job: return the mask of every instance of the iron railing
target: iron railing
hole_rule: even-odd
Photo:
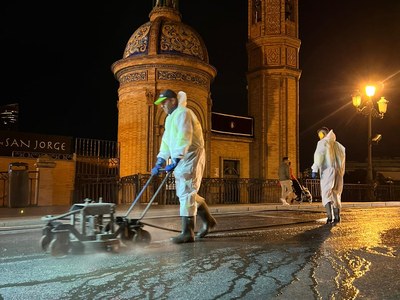
[[[82,202],[85,198],[89,198],[98,202],[101,197],[105,202],[118,203],[119,185],[119,150],[118,143],[113,141],[108,141],[102,140],[77,138],[75,142],[76,165],[75,176],[75,188],[73,202],[78,203]]]
[[[209,204],[235,204],[258,203],[279,203],[281,189],[277,180],[264,180],[243,178],[237,179],[203,178],[199,194],[205,198]],[[149,178],[149,175],[143,174],[138,174],[121,178],[121,204],[127,204],[132,203],[135,198],[138,194]],[[166,186],[156,198],[154,202],[163,205],[180,204],[175,194],[175,182],[174,177],[170,177],[167,182]],[[142,203],[147,203],[151,198],[158,187],[162,178],[160,177],[152,182],[151,182],[142,195],[140,201]]]
[[[203,196],[209,204],[235,204],[258,203],[280,203],[279,199],[281,190],[278,180],[266,180],[245,178],[233,179],[209,178],[203,178],[199,194]],[[86,197],[97,201],[102,198],[104,202],[109,202],[119,204],[128,204],[132,203],[151,175],[145,174],[138,174],[121,178],[110,176],[88,176],[80,177],[76,183],[79,189],[76,188],[74,197],[76,202],[82,202]],[[342,196],[342,201],[366,201],[368,193],[369,185],[365,184],[344,184],[344,188]],[[154,203],[161,205],[178,205],[179,201],[176,196],[175,191],[175,182],[174,177],[170,177],[166,185],[155,199]],[[376,201],[400,201],[400,185],[394,184],[378,185],[375,189]],[[29,206],[38,206],[38,197],[39,173],[36,171],[29,171]],[[5,207],[9,206],[8,189],[8,172],[0,172],[0,206]],[[140,203],[148,203],[161,183],[162,176],[151,182],[146,190],[142,195]],[[320,201],[320,185],[319,180],[308,179],[304,181],[304,186],[308,188],[313,197],[313,201]]]
[[[121,204],[129,204],[133,202],[136,198],[139,193],[143,188],[151,176],[147,174],[138,174],[121,178],[120,193]],[[175,194],[175,182],[173,177],[169,177],[166,183],[166,185],[157,196],[154,200],[154,202],[163,205],[169,205],[178,204],[179,202]],[[151,181],[147,187],[143,192],[141,196],[140,203],[148,203],[158,188],[163,178],[159,177]]]
[[[118,143],[114,141],[101,140],[95,139],[80,138],[76,138],[75,143],[75,151],[74,153],[78,156],[86,157],[109,158],[119,158],[119,152]]]
[[[118,177],[112,176],[94,176],[88,175],[84,176],[80,176],[75,178],[75,186],[73,202],[76,203],[80,203],[84,201],[84,199],[88,198],[95,201],[99,201],[101,200],[105,202],[118,203],[119,186],[120,186],[119,182]]]
[[[280,197],[281,189],[278,180],[268,180],[244,178],[234,179],[208,178],[203,178],[199,194],[203,196],[209,204],[235,204],[258,203],[280,203]],[[120,195],[120,204],[126,204],[132,203],[149,178],[149,175],[143,174],[139,174],[121,178]],[[366,201],[369,187],[367,184],[344,184],[344,189],[342,195],[342,201]],[[380,185],[375,188],[376,201],[391,201],[400,200],[400,185]],[[174,177],[170,177],[167,182],[166,186],[156,198],[154,202],[162,205],[179,204],[175,194],[175,186]],[[304,186],[308,188],[313,197],[313,201],[321,201],[319,180],[308,179],[304,181]],[[148,189],[141,195],[140,203],[147,203],[151,198],[161,182],[161,177],[149,184]]]
[[[368,200],[368,193],[371,187],[370,185],[366,184],[353,184],[345,183],[343,189],[341,200],[351,202],[360,202]],[[400,185],[394,184],[387,184],[383,185],[378,185],[373,188],[376,201],[393,201],[400,200]],[[320,179],[305,179],[305,185],[309,190],[313,196],[315,200],[321,200],[320,183]]]

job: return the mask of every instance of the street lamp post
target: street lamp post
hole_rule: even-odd
[[[378,117],[382,119],[387,110],[387,105],[388,101],[382,96],[378,102],[377,100],[378,110],[375,109],[372,97],[375,95],[376,87],[371,85],[365,86],[365,92],[367,99],[365,102],[358,90],[352,98],[353,104],[357,111],[367,116],[368,120],[368,139],[367,143],[368,147],[367,170],[367,184],[369,185],[368,196],[368,200],[371,201],[375,200],[374,193],[373,166],[372,168],[372,144],[373,140],[372,135],[372,117]]]

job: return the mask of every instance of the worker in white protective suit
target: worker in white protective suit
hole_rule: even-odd
[[[192,110],[186,107],[187,103],[187,96],[185,92],[181,91],[177,94],[173,91],[168,89],[160,93],[159,97],[154,103],[161,106],[164,111],[168,115],[165,122],[165,128],[155,166],[152,170],[152,175],[157,175],[161,169],[166,165],[166,162],[170,157],[172,162],[164,168],[166,172],[174,172],[176,189],[176,193],[180,202],[180,214],[182,221],[182,232],[177,236],[172,238],[172,242],[179,244],[180,243],[194,242],[195,238],[194,233],[196,218],[197,213],[203,222],[202,227],[197,234],[196,238],[202,238],[216,225],[216,221],[212,215],[204,199],[198,193],[201,183],[205,165],[205,154],[203,133],[201,125]]]
[[[336,136],[333,131],[325,127],[321,127],[317,132],[320,139],[318,142],[314,155],[314,162],[312,166],[312,178],[317,178],[318,171],[320,175],[321,196],[322,201],[327,213],[327,223],[340,222],[341,196],[343,189],[343,178],[345,171],[345,147],[336,141]],[[333,209],[333,218],[332,215],[332,207]]]

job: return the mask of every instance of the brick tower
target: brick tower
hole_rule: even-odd
[[[149,16],[150,20],[135,31],[127,43],[122,59],[112,64],[112,70],[119,83],[118,96],[118,141],[120,145],[120,177],[141,173],[149,173],[151,168],[154,164],[161,140],[165,118],[165,114],[160,107],[156,107],[153,103],[160,92],[165,89],[172,89],[177,92],[181,90],[186,92],[188,97],[188,107],[192,109],[197,116],[203,127],[206,144],[207,161],[210,161],[210,147],[209,143],[211,131],[211,108],[210,85],[216,74],[215,68],[210,65],[206,47],[202,39],[195,30],[181,22],[181,15],[178,9],[178,1],[171,0],[167,1],[157,1]]]
[[[251,147],[250,164],[251,178],[277,178],[278,166],[283,156],[289,156],[292,162],[293,174],[297,174],[299,166],[298,150],[299,106],[299,80],[301,73],[299,69],[299,55],[300,41],[298,37],[298,0],[248,0],[248,41],[247,45],[248,59],[248,71],[247,75],[248,87],[248,97],[249,115],[254,116],[254,141]]]

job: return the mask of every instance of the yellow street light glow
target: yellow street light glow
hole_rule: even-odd
[[[365,89],[366,95],[369,97],[371,97],[375,95],[376,87],[371,85],[367,85]]]
[[[385,114],[387,110],[387,103],[390,102],[386,100],[385,97],[381,97],[379,101],[377,101],[378,107],[378,109],[381,114]]]
[[[352,99],[353,107],[354,105],[357,109],[361,104],[361,100],[362,101],[361,97],[358,93],[356,96],[355,94],[352,98]]]

